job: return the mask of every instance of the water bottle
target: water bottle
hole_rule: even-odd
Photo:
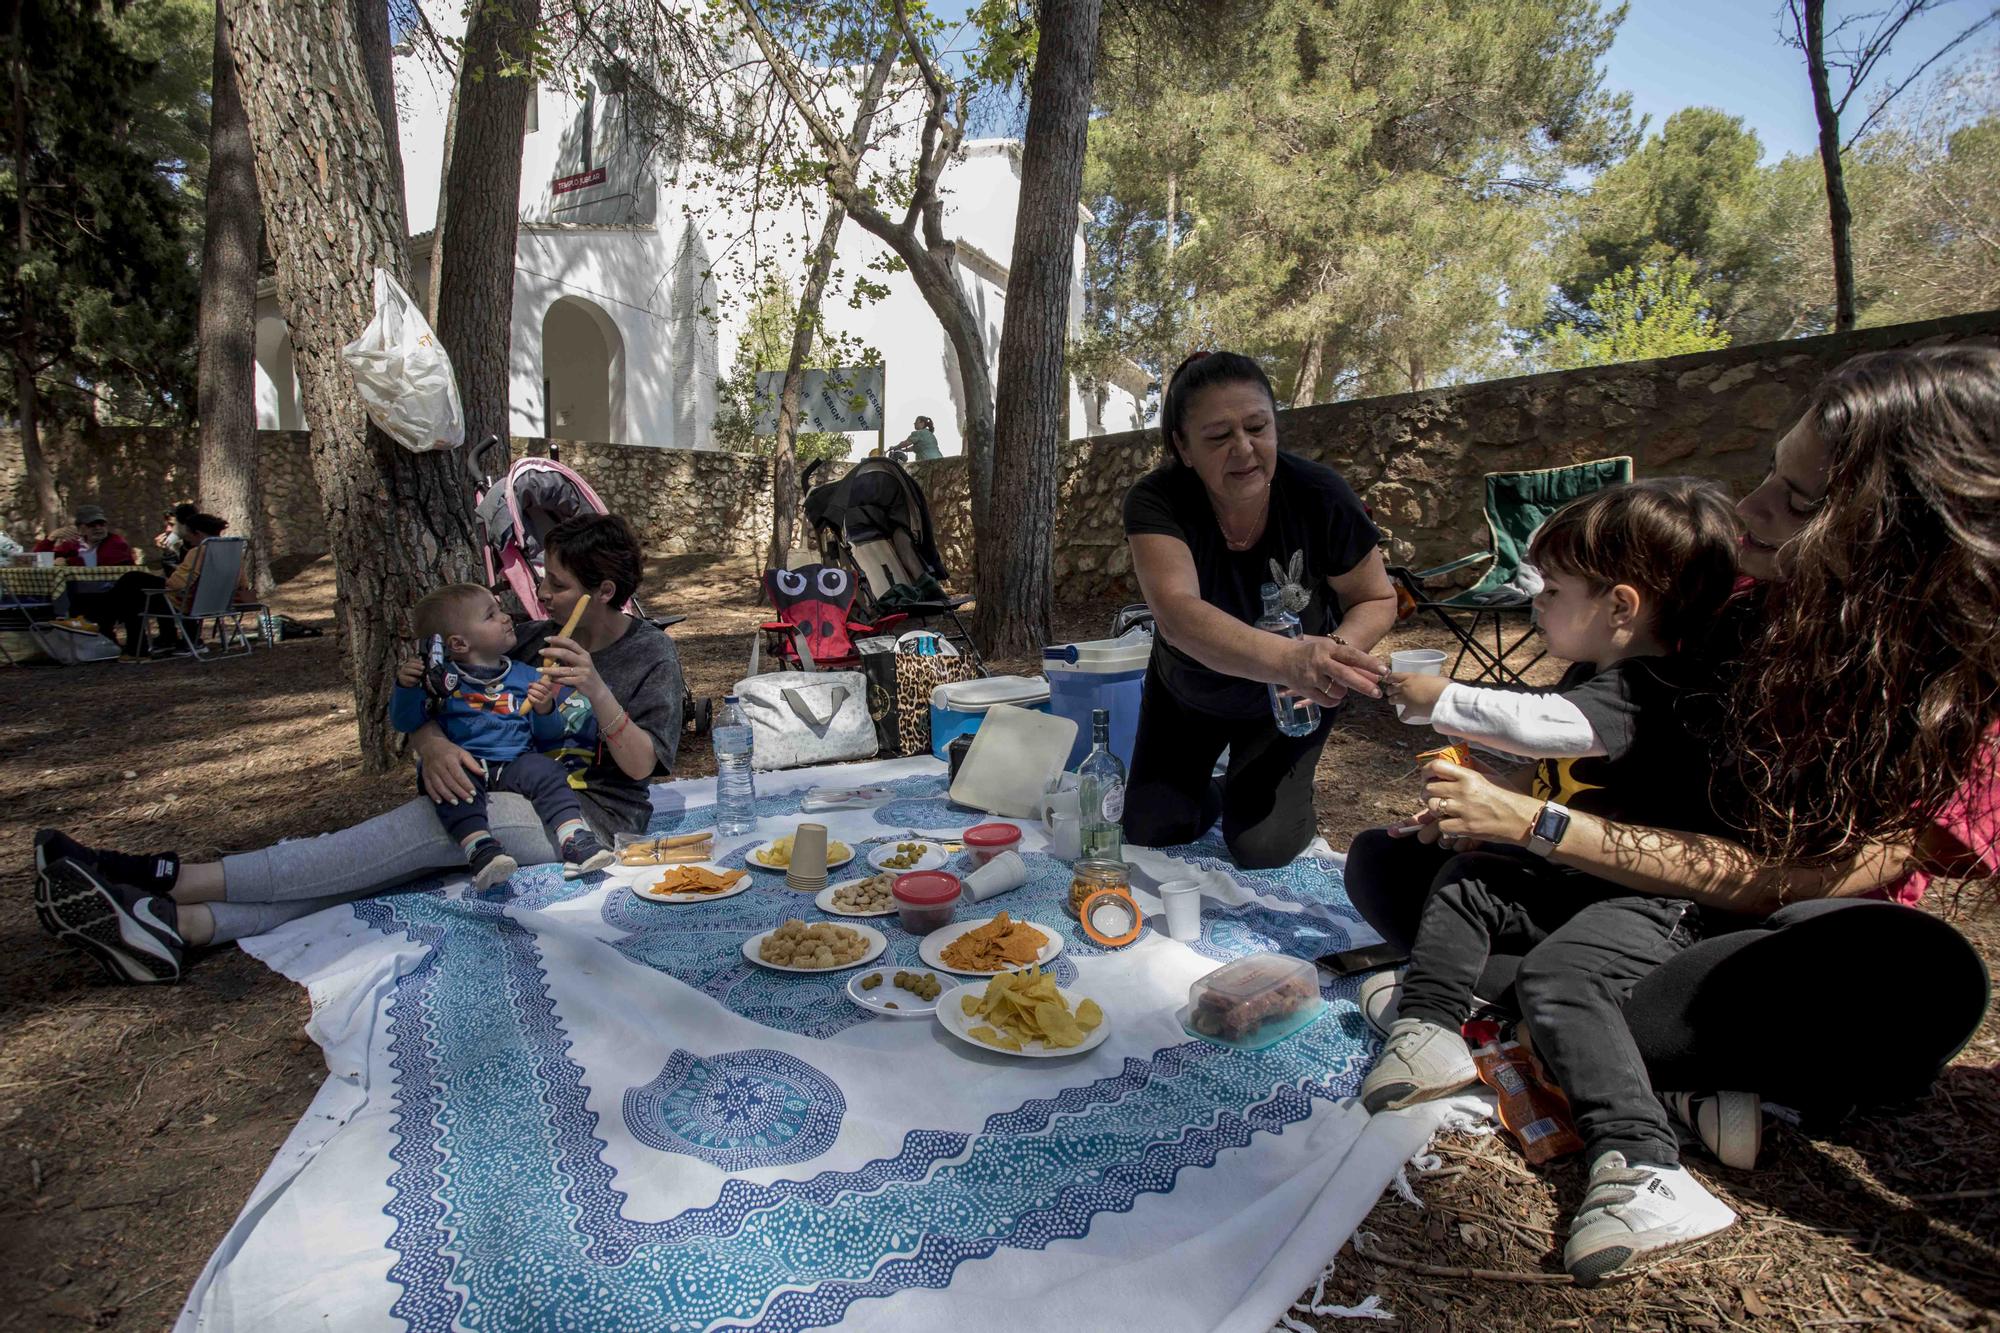
[[[1093,748],[1079,766],[1079,808],[1081,831],[1081,854],[1083,859],[1123,860],[1122,816],[1125,802],[1126,771],[1124,765],[1110,747],[1108,710],[1099,707],[1092,712]]]
[[[716,830],[725,837],[751,833],[757,822],[756,794],[752,764],[753,738],[750,726],[737,696],[728,695],[712,729],[712,739],[717,765]]]
[[[1279,731],[1286,736],[1299,737],[1310,735],[1320,724],[1321,710],[1317,704],[1283,691],[1278,684],[1269,684],[1268,691],[1274,720]],[[1257,628],[1295,639],[1301,637],[1301,625],[1298,617],[1282,609],[1280,585],[1266,582],[1262,587],[1263,614],[1256,623]]]

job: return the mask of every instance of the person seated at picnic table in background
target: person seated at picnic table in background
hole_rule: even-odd
[[[1396,597],[1379,548],[1380,535],[1348,483],[1335,470],[1278,449],[1274,390],[1259,363],[1235,352],[1190,355],[1172,374],[1159,421],[1165,462],[1134,484],[1124,502],[1124,526],[1137,580],[1157,627],[1139,714],[1124,815],[1125,839],[1149,848],[1193,842],[1219,819],[1235,864],[1250,870],[1284,865],[1303,852],[1317,834],[1313,797],[1316,765],[1348,690],[1377,698],[1384,665],[1368,653],[1396,621]],[[1254,627],[1275,568],[1298,609],[1303,635],[1294,639]],[[1268,697],[1271,684],[1325,709],[1317,726],[1301,737],[1280,732]],[[1230,764],[1218,785],[1211,772],[1226,746]]]
[[[35,901],[38,920],[49,935],[94,957],[113,981],[148,983],[181,980],[188,950],[264,933],[299,917],[363,897],[428,887],[434,874],[464,872],[466,852],[440,825],[434,802],[471,798],[481,762],[429,721],[410,738],[426,794],[353,827],[199,863],[185,863],[175,850],[135,854],[89,848],[50,828],[34,835]],[[653,812],[648,784],[671,773],[681,735],[684,680],[673,640],[654,625],[625,611],[640,582],[645,554],[631,528],[621,516],[588,514],[564,521],[547,534],[540,597],[552,620],[522,625],[515,653],[521,660],[555,662],[543,674],[584,701],[552,756],[564,764],[588,825],[604,843],[645,830]],[[488,828],[510,858],[525,867],[563,859],[528,799],[498,792],[489,801]],[[570,638],[556,632],[580,600],[587,604]]]
[[[191,604],[203,562],[203,547],[210,538],[221,536],[228,526],[227,521],[215,515],[198,512],[177,526],[188,553],[168,578],[145,571],[127,572],[101,592],[72,594],[73,613],[96,622],[100,632],[115,639],[114,628],[124,628],[123,657],[138,659],[150,590],[163,589],[176,609],[185,612]],[[160,642],[155,645],[154,655],[164,655],[179,650],[179,636],[170,620],[159,623]],[[240,568],[233,599],[238,602],[250,602],[251,595]]]
[[[74,512],[74,528],[60,530],[36,543],[35,552],[53,552],[60,563],[86,567],[133,565],[139,562],[133,549],[124,536],[112,530],[104,510],[96,504],[80,504]]]
[[[153,537],[152,543],[161,553],[160,564],[162,575],[171,575],[185,556],[187,544],[181,532],[181,525],[188,523],[202,510],[193,501],[183,501],[164,514],[164,529]]]

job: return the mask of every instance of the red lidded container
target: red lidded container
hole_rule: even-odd
[[[1020,828],[1011,823],[993,822],[968,828],[962,838],[966,851],[975,869],[982,866],[1005,851],[1018,849],[1022,836]]]
[[[902,927],[914,934],[926,934],[942,927],[951,921],[962,892],[960,878],[946,871],[912,871],[898,876],[892,883],[892,896],[897,905]]]

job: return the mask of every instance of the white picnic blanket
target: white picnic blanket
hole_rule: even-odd
[[[845,975],[781,974],[746,961],[742,941],[789,916],[818,917],[808,900],[761,871],[752,890],[721,901],[670,907],[635,898],[616,876],[565,884],[552,866],[519,873],[501,896],[477,899],[462,879],[320,913],[243,944],[247,951],[308,988],[330,1075],[191,1291],[180,1329],[790,1330],[838,1325],[895,1332],[1024,1329],[1265,1330],[1306,1289],[1438,1120],[1424,1111],[1370,1119],[1351,1098],[1375,1046],[1345,983],[1328,983],[1325,1016],[1280,1044],[1253,1055],[1189,1037],[1174,1018],[1193,981],[1230,958],[1272,947],[1307,958],[1374,938],[1345,902],[1339,858],[1320,845],[1283,871],[1235,872],[1216,843],[1133,855],[1144,873],[1199,874],[1207,888],[1201,941],[1177,944],[1152,929],[1122,952],[1094,947],[1060,907],[1070,876],[1026,825],[1029,884],[988,904],[1059,932],[1058,981],[1099,1000],[1112,1030],[1102,1045],[1078,1057],[1033,1061],[972,1049],[929,1021],[870,1016],[844,998]],[[803,790],[830,783],[886,784],[894,798],[878,808],[813,816],[846,843],[905,831],[954,832],[982,819],[946,804],[942,765],[927,758],[760,776],[760,830],[716,845],[724,864],[796,824]],[[712,779],[656,787],[656,832],[712,825]],[[918,941],[888,917],[873,921],[891,940],[883,963],[916,966]]]

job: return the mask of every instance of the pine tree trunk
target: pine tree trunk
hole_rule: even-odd
[[[254,368],[259,207],[250,134],[226,39],[227,26],[217,5],[198,334],[198,387],[199,483],[202,508],[227,519],[238,533],[249,539],[246,576],[260,595],[273,587],[258,487]]]
[[[32,303],[24,289],[16,293],[17,327],[12,345],[17,413],[24,470],[35,497],[39,530],[43,535],[52,532],[65,523],[50,467],[39,444],[36,333]],[[17,266],[26,262],[32,249],[28,209],[29,176],[27,71],[22,31],[21,4],[12,5],[10,33],[11,126],[16,203]]]
[[[1294,408],[1310,406],[1316,402],[1317,386],[1322,374],[1324,351],[1324,338],[1316,332],[1308,336],[1302,352],[1301,362],[1290,405]]]
[[[338,605],[351,670],[364,764],[381,772],[393,756],[386,712],[395,661],[414,646],[409,613],[416,599],[438,583],[477,577],[470,500],[460,459],[450,454],[408,452],[369,424],[339,352],[373,317],[372,274],[378,266],[403,281],[409,274],[393,119],[385,123],[367,71],[387,67],[386,23],[379,34],[380,49],[364,53],[361,15],[379,7],[363,0],[352,6],[305,0],[221,0],[252,137],[265,226],[311,429],[311,452],[336,568]]]
[[[510,357],[523,138],[532,78],[499,74],[503,65],[520,62],[541,14],[540,0],[496,0],[473,5],[453,101],[456,107],[434,246],[441,247],[442,261],[434,270],[433,296],[439,337],[457,374],[469,445],[476,446],[491,436],[508,437]]]
[[[1000,351],[1001,396],[993,450],[993,476],[986,523],[973,529],[978,567],[978,635],[985,652],[996,654],[1036,653],[1049,638],[1053,598],[1052,577],[1063,422],[1068,390],[1065,359],[1076,230],[1102,0],[1049,0],[1039,10],[1040,30],[1022,164],[1022,178]]]
[[[835,256],[838,237],[847,213],[838,200],[828,198],[826,216],[809,264],[806,282],[796,313],[791,346],[781,393],[773,452],[773,504],[774,528],[766,567],[785,569],[795,535],[795,521],[800,495],[796,440],[805,363],[810,356],[818,328],[820,308]]]
[[[1827,194],[1836,295],[1836,331],[1852,330],[1856,323],[1856,285],[1852,253],[1852,214],[1844,180],[1838,114],[1832,99],[1824,52],[1825,0],[1804,0],[1808,67],[1818,128],[1818,144]]]

